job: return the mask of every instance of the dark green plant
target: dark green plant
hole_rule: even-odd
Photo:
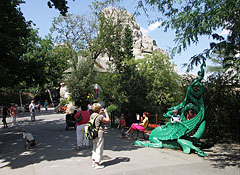
[[[84,58],[85,59],[81,59],[78,64],[76,69],[72,71],[68,78],[66,82],[68,91],[70,93],[70,97],[74,102],[78,104],[87,103],[88,99],[87,98],[88,94],[93,94],[93,85],[95,82],[95,72],[92,59]]]
[[[21,58],[24,53],[26,53],[27,48],[26,45],[28,41],[26,40],[30,33],[30,22],[27,22],[19,8],[19,4],[23,1],[15,0],[2,0],[0,3],[0,7],[1,11],[0,16],[0,69],[0,77],[1,81],[0,84],[0,88],[5,87],[12,87],[20,82],[25,77],[22,73],[20,68],[25,65],[22,63]]]
[[[228,76],[218,75],[213,75],[208,78],[208,80],[205,85],[205,92],[204,103],[206,107],[206,118],[207,126],[205,136],[207,138],[209,138],[216,142],[229,140],[236,141],[240,141],[239,128],[240,121],[239,118],[240,106],[239,102],[240,94],[239,90],[239,85],[233,84],[228,80]]]

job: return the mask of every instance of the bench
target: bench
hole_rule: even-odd
[[[137,139],[140,132],[141,133],[143,134],[143,138],[146,140],[147,140],[153,129],[154,129],[159,126],[161,125],[159,124],[153,124],[149,123],[146,129],[141,131],[139,130],[137,130]]]

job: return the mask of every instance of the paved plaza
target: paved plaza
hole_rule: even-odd
[[[6,119],[9,123],[10,128],[0,128],[0,175],[77,175],[81,174],[86,175],[108,175],[112,174],[117,175],[123,174],[138,175],[158,174],[169,175],[240,175],[240,146],[233,144],[219,144],[209,149],[203,151],[210,155],[204,158],[200,157],[196,154],[185,154],[179,150],[149,148],[133,146],[134,139],[121,139],[121,130],[108,128],[105,135],[104,157],[102,162],[105,168],[100,170],[96,170],[91,167],[91,148],[87,150],[83,148],[80,152],[75,150],[76,142],[75,129],[65,130],[65,114],[54,114],[52,108],[47,114],[43,111],[36,115],[36,121],[31,123],[29,113],[21,114],[17,120],[17,125],[12,128],[10,118]],[[25,129],[33,134],[37,142],[37,147],[29,151],[25,151],[24,144],[25,142],[22,137],[22,130]]]

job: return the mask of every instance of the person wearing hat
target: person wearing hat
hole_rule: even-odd
[[[178,114],[178,110],[176,109],[173,110],[173,115],[171,117],[171,123],[177,122],[181,122],[180,114],[179,116]]]

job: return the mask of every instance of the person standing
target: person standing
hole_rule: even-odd
[[[89,147],[89,140],[86,139],[85,132],[85,124],[89,121],[90,117],[90,113],[86,104],[82,104],[84,105],[81,105],[81,109],[83,110],[77,112],[74,117],[77,121],[76,126],[77,124],[76,131],[77,145],[76,150],[80,151],[80,147],[84,145],[87,150]]]
[[[8,108],[5,106],[4,105],[3,112],[3,117],[2,121],[4,126],[4,128],[8,128],[8,126],[6,120],[6,119],[9,114]]]
[[[45,111],[47,114],[48,110],[48,105],[49,105],[47,100],[46,99],[44,104],[45,108]]]
[[[125,138],[125,131],[126,123],[124,114],[121,114],[120,122],[118,126],[119,129],[121,126],[121,132],[122,138]]]
[[[29,106],[29,110],[31,117],[31,121],[35,121],[35,114],[36,106],[34,100],[32,100]]]
[[[12,105],[9,110],[10,111],[10,115],[12,118],[12,125],[15,126],[16,124],[16,118],[18,113],[17,108],[15,104],[12,104]]]
[[[102,107],[100,103],[94,103],[92,106],[93,114],[89,117],[93,120],[96,116],[95,123],[96,128],[98,131],[98,137],[93,140],[93,145],[92,158],[93,162],[92,167],[96,169],[100,169],[104,168],[104,166],[100,164],[101,159],[102,159],[104,147],[104,124],[110,122],[110,119],[108,114],[107,109],[102,109]],[[102,115],[103,111],[106,117],[105,117]]]

